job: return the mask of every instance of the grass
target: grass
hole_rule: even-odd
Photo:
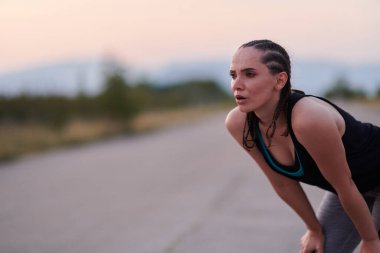
[[[134,120],[131,127],[136,132],[144,132],[162,128],[165,127],[193,122],[195,120],[201,119],[207,116],[217,112],[225,111],[228,109],[228,105],[213,105],[209,106],[203,106],[186,108],[178,110],[175,109],[169,110],[147,112],[140,115]]]
[[[58,146],[78,144],[98,139],[102,137],[120,132],[124,129],[120,123],[104,120],[93,120],[89,121],[77,119],[68,123],[67,126],[62,129],[54,129],[44,125],[33,123],[20,125],[12,124],[8,124],[0,126],[0,137],[1,141],[0,150],[0,160],[8,160],[16,158],[22,155],[47,150]]]
[[[380,108],[380,99],[371,99],[373,100],[369,100],[362,102],[363,104],[374,108]]]
[[[0,138],[1,142],[0,149],[0,161],[12,160],[23,155],[42,151],[62,146],[82,144],[108,137],[126,133],[131,134],[140,134],[162,128],[175,125],[189,123],[200,119],[217,112],[226,111],[228,105],[218,106],[215,105],[211,106],[207,106],[186,108],[142,113],[129,123],[104,119],[73,119],[61,129],[54,129],[44,125],[34,123],[24,124],[13,124],[9,123],[0,125]]]

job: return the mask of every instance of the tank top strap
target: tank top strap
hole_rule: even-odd
[[[301,99],[306,96],[302,91],[294,90],[293,90],[290,96],[289,95],[287,110],[287,121],[290,122],[291,118],[291,113],[293,109],[293,108],[297,102]]]
[[[289,96],[287,108],[287,121],[288,129],[289,133],[292,138],[293,142],[295,145],[296,148],[299,143],[293,131],[291,119],[292,115],[292,111],[295,105],[298,101],[306,96],[304,92],[296,90],[292,90],[292,92],[290,96]]]
[[[302,98],[306,96],[302,91],[292,90],[292,92],[289,97],[288,104],[288,111],[290,112],[292,111],[295,104]],[[288,116],[292,114],[290,113],[289,113]]]

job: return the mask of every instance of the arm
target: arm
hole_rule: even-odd
[[[333,187],[336,191],[343,207],[357,229],[364,243],[369,243],[378,242],[378,236],[369,209],[351,177],[351,173],[347,161],[343,144],[341,138],[341,119],[330,110],[313,105],[306,105],[301,103],[294,108],[292,117],[293,129],[299,141],[309,152],[317,164],[322,174]],[[313,115],[312,119],[309,115]]]
[[[253,151],[249,152],[266,176],[277,194],[286,204],[292,208],[303,221],[307,227],[307,231],[301,239],[301,253],[311,253],[315,250],[319,253],[323,253],[324,241],[324,235],[321,226],[309,201],[304,191],[299,182],[284,176],[275,172],[268,166],[260,152],[256,149]]]
[[[306,225],[311,238],[314,238],[314,244],[310,243],[309,247],[312,247],[308,252],[312,250],[317,249],[319,253],[323,253],[323,241],[324,241],[322,229],[317,219],[314,211],[307,197],[300,184],[296,181],[274,172],[267,164],[261,153],[255,148],[247,153],[253,158],[264,173],[270,182],[275,191],[282,200],[286,203],[296,212]],[[242,140],[242,135],[245,122],[245,113],[242,113],[236,109],[233,109],[227,117],[226,122],[227,128],[236,141],[243,147]]]
[[[276,189],[279,187],[274,187],[277,193],[298,215],[303,220],[307,227],[307,231],[301,239],[301,251],[299,252],[306,253],[313,252],[324,253],[324,236],[322,228],[306,195],[301,186],[298,182],[293,180],[292,179],[293,183],[287,183],[285,189]]]

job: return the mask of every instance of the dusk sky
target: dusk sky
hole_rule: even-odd
[[[63,1],[47,0],[0,0],[0,73],[30,66],[74,59],[95,58],[110,54],[129,65],[153,67],[179,60],[228,59],[239,45],[253,39],[269,38],[278,42],[287,48],[293,58],[323,59],[357,64],[380,62],[380,0],[329,0],[311,1],[295,0],[285,1],[267,0],[263,1],[251,0],[194,0],[186,1],[164,0],[67,0]]]

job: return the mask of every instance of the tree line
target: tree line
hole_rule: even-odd
[[[98,95],[88,96],[82,92],[75,97],[68,97],[55,95],[47,96],[40,96],[22,95],[15,97],[0,97],[0,122],[8,122],[20,124],[30,122],[40,123],[59,128],[63,126],[71,119],[76,117],[87,118],[105,118],[127,122],[141,112],[150,110],[158,110],[216,103],[230,100],[229,95],[213,80],[194,80],[179,82],[163,87],[147,82],[131,83],[127,81],[124,75],[121,71],[113,71],[105,75],[103,89]]]
[[[325,91],[324,96],[327,98],[335,98],[349,100],[362,100],[371,99],[380,100],[380,84],[379,84],[377,89],[375,90],[373,94],[369,94],[363,89],[358,88],[354,88],[351,82],[350,82],[346,79],[342,77],[340,77],[333,83],[329,89]]]

